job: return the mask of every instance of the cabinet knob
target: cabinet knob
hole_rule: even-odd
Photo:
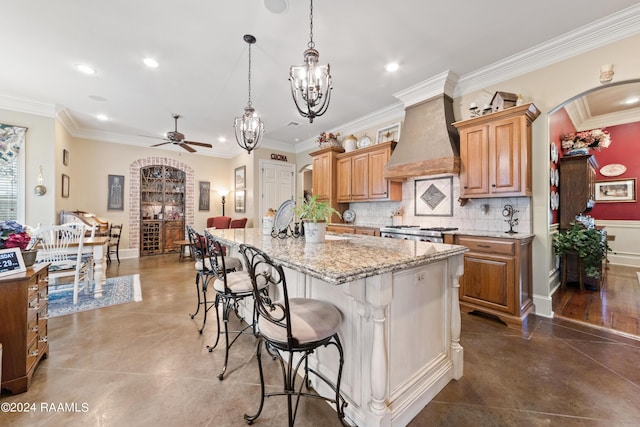
[[[497,184],[492,184],[492,188],[493,186],[495,189],[496,185]]]
[[[468,189],[468,187],[466,186],[464,186],[464,189]]]

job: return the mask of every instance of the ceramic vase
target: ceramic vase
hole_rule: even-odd
[[[320,222],[304,221],[304,231],[305,239],[306,243],[322,243],[325,241],[327,222]]]

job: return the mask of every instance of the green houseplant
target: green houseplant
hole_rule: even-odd
[[[564,256],[575,252],[580,259],[587,277],[600,278],[600,270],[607,253],[610,249],[606,240],[601,232],[594,228],[585,228],[582,224],[574,223],[570,229],[556,233],[553,237],[553,248],[557,256]]]
[[[326,200],[318,200],[318,195],[313,195],[295,207],[294,211],[297,217],[304,222],[304,226],[305,238],[307,242],[324,242],[326,231],[326,226],[333,214],[341,218],[341,214],[331,206],[330,202]]]

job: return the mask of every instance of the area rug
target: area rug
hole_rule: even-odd
[[[77,304],[73,305],[73,288],[71,284],[67,285],[62,285],[55,288],[62,291],[49,294],[48,304],[49,318],[85,311],[92,310],[125,303],[142,301],[141,289],[139,275],[135,274],[136,275],[115,277],[106,279],[106,283],[103,287],[103,296],[100,298],[95,298],[91,289],[87,292],[81,291],[79,295]]]

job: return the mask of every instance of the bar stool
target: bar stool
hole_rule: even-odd
[[[337,332],[342,322],[342,315],[334,305],[323,301],[307,298],[289,298],[286,281],[283,268],[262,251],[243,243],[240,247],[253,287],[253,292],[258,315],[257,328],[260,340],[257,346],[256,354],[260,374],[261,394],[259,408],[254,415],[244,414],[245,421],[250,425],[259,417],[263,408],[265,397],[281,395],[287,396],[288,426],[294,425],[300,397],[308,397],[319,398],[335,404],[338,418],[343,425],[347,425],[344,419],[344,409],[348,404],[340,394],[340,386],[344,359],[342,346]],[[308,357],[320,347],[325,347],[333,345],[338,350],[339,366],[336,383],[332,383],[327,377],[309,366]],[[263,344],[270,356],[280,362],[284,378],[284,391],[266,393],[261,358]],[[328,385],[336,394],[332,397],[321,396],[310,389],[309,374],[313,374]],[[260,290],[270,284],[280,297],[279,301],[272,301],[268,294]],[[302,367],[304,376],[299,386],[296,386],[297,373]],[[294,354],[300,354],[300,360],[294,365]],[[292,403],[295,395],[295,405]],[[306,386],[306,391],[301,390]]]
[[[252,321],[239,330],[229,330],[229,315],[233,311],[241,322],[245,320],[239,313],[239,302],[253,295],[253,289],[251,280],[248,274],[242,271],[228,272],[224,260],[230,258],[224,256],[221,244],[206,229],[204,233],[206,244],[206,253],[208,257],[210,271],[214,280],[213,287],[216,293],[215,306],[218,329],[216,340],[213,346],[206,346],[211,353],[219,343],[219,339],[222,332],[220,328],[220,305],[224,325],[225,347],[225,360],[222,372],[217,376],[222,381],[227,368],[229,352],[231,347],[243,333],[257,334],[255,330],[257,314],[254,303]],[[266,283],[258,288],[259,293],[266,288]],[[236,335],[230,342],[229,333]]]
[[[216,277],[211,268],[210,260],[206,251],[206,244],[205,237],[201,235],[191,226],[187,225],[187,232],[190,244],[190,251],[195,261],[196,277],[195,282],[197,294],[197,307],[195,312],[189,316],[193,319],[199,313],[201,305],[203,308],[203,322],[199,332],[201,335],[206,324],[208,311],[215,303],[215,301],[207,301],[207,293],[208,283]],[[233,257],[226,257],[225,264],[227,271],[232,272],[241,269],[242,265],[240,259]]]

